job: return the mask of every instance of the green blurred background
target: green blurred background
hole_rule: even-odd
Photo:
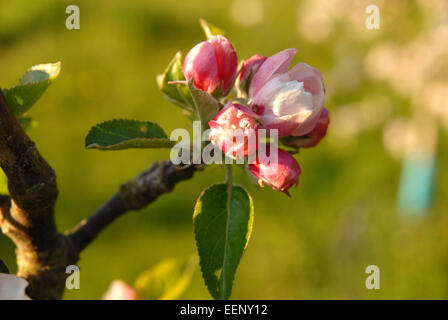
[[[225,29],[241,60],[258,53],[269,56],[289,46],[300,50],[293,63],[303,61],[322,70],[327,90],[326,105],[333,119],[328,136],[317,148],[301,151],[297,158],[302,168],[300,186],[291,190],[292,199],[267,188],[261,189],[240,171],[235,174],[237,182],[247,187],[255,202],[255,224],[251,240],[237,272],[232,299],[357,299],[448,298],[448,167],[448,105],[448,43],[447,1],[314,0],[300,1],[276,0],[184,0],[99,0],[95,1],[27,0],[0,0],[0,87],[12,87],[28,67],[41,63],[62,61],[62,73],[29,114],[38,124],[29,133],[56,172],[60,191],[56,219],[60,230],[69,229],[100,206],[120,185],[157,160],[168,159],[169,151],[139,150],[104,152],[84,149],[84,138],[92,125],[112,118],[132,118],[157,122],[168,132],[179,127],[188,127],[188,122],[180,110],[166,101],[158,90],[155,79],[179,49],[184,53],[204,38],[198,22],[201,17]],[[81,290],[66,290],[65,299],[99,299],[113,280],[119,278],[131,284],[141,272],[165,258],[186,257],[195,252],[192,217],[195,200],[204,188],[223,179],[223,171],[214,166],[179,184],[171,194],[164,196],[144,210],[126,215],[106,230],[81,256]],[[437,159],[432,202],[426,210],[413,214],[396,207],[403,158],[421,148]],[[181,299],[210,299],[198,267],[191,283]],[[65,7],[77,3],[81,12],[81,30],[68,31],[65,27]],[[365,8],[370,4],[379,5],[381,17],[381,30],[367,30]],[[365,268],[372,263],[381,269],[381,290],[367,290]],[[16,268],[12,241],[0,234],[0,255],[14,272]]]

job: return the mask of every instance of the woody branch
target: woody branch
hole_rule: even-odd
[[[58,193],[55,172],[40,154],[36,146],[23,130],[8,106],[2,91],[0,89],[0,165],[8,180],[9,196],[0,195],[0,226],[3,233],[12,239],[16,247],[16,254],[18,269],[17,275],[28,280],[27,294],[34,299],[61,299],[65,286],[66,266],[77,263],[80,254],[109,224],[127,212],[143,208],[163,194],[171,191],[178,182],[191,178],[199,166],[193,165],[181,168],[168,161],[154,163],[151,167],[123,185],[105,204],[88,218],[84,220],[72,231],[64,235],[58,231],[54,218],[54,208]]]

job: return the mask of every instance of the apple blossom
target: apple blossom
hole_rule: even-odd
[[[25,293],[25,289],[28,285],[27,281],[19,277],[10,274],[0,273],[0,300],[31,300]]]
[[[249,91],[250,102],[255,110],[259,115],[264,128],[269,129],[279,129],[279,137],[284,137],[292,134],[297,136],[304,135],[310,132],[316,124],[323,109],[325,90],[321,73],[316,69],[304,63],[298,63],[293,68],[288,71],[291,60],[298,51],[295,49],[286,49],[268,58],[260,67],[253,77],[251,83]]]
[[[213,119],[209,122],[210,132],[209,137],[211,142],[217,146],[226,153],[227,156],[239,158],[250,155],[256,151],[257,147],[257,135],[260,124],[257,120],[259,117],[256,113],[240,104],[229,102],[221,111],[217,113]]]
[[[329,112],[325,107],[319,118],[315,126],[312,131],[307,134],[303,136],[291,136],[285,137],[283,141],[285,145],[295,148],[310,148],[315,146],[326,136],[328,127],[330,122]]]
[[[193,77],[195,87],[216,96],[225,96],[231,89],[235,80],[238,62],[236,53],[232,45],[225,37],[219,35],[211,37],[206,41],[201,42],[191,49],[186,56],[183,67],[183,72],[186,79],[189,80]]]
[[[276,163],[264,162],[258,157],[254,163],[248,165],[249,171],[257,178],[259,185],[263,187],[265,183],[274,189],[288,194],[287,190],[294,185],[298,186],[299,180],[299,176],[301,172],[300,166],[293,156],[283,149],[278,149],[278,159]],[[266,151],[268,155],[271,152],[270,147],[267,146]]]

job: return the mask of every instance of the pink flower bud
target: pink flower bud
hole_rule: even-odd
[[[193,77],[195,87],[216,96],[225,96],[229,92],[233,85],[236,76],[237,68],[237,56],[231,43],[225,37],[218,35],[211,38],[198,44],[189,51],[185,58],[183,69],[184,76],[188,81]]]
[[[264,128],[269,129],[278,129],[279,137],[284,137],[291,134],[296,135],[304,135],[310,132],[316,124],[323,109],[325,89],[322,80],[322,75],[318,70],[303,63],[298,64],[288,71],[290,63],[297,50],[293,49],[287,49],[268,58],[261,66],[254,76],[252,80],[249,92],[250,94],[250,101],[253,107],[259,115]]]
[[[262,64],[263,64],[266,59],[267,58],[259,54],[256,54],[247,60],[243,61],[241,65],[240,72],[237,78],[237,86],[240,91],[246,95],[248,95],[250,84],[252,79],[254,75]]]
[[[213,119],[208,123],[211,130],[209,135],[210,141],[226,153],[227,156],[239,158],[250,155],[256,151],[257,147],[257,136],[259,125],[257,120],[259,116],[249,109],[239,104],[229,102],[221,111],[217,113]]]
[[[285,138],[284,143],[288,146],[296,148],[310,148],[315,146],[326,136],[328,127],[330,122],[329,112],[325,107],[320,116],[318,121],[312,131],[307,134],[303,136],[290,136]]]
[[[265,162],[258,157],[254,164],[249,164],[248,169],[258,180],[259,185],[263,187],[265,183],[274,189],[283,192],[288,193],[287,190],[294,185],[298,186],[301,170],[299,164],[288,152],[282,149],[278,149],[278,159],[276,163]],[[268,156],[272,150],[267,146],[266,152]]]
[[[135,290],[123,281],[121,280],[114,280],[109,287],[108,291],[103,295],[103,300],[136,300],[137,296]]]

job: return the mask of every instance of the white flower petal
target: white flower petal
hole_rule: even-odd
[[[25,293],[25,289],[28,285],[28,282],[25,280],[16,276],[2,273],[0,273],[0,300],[31,300]]]

